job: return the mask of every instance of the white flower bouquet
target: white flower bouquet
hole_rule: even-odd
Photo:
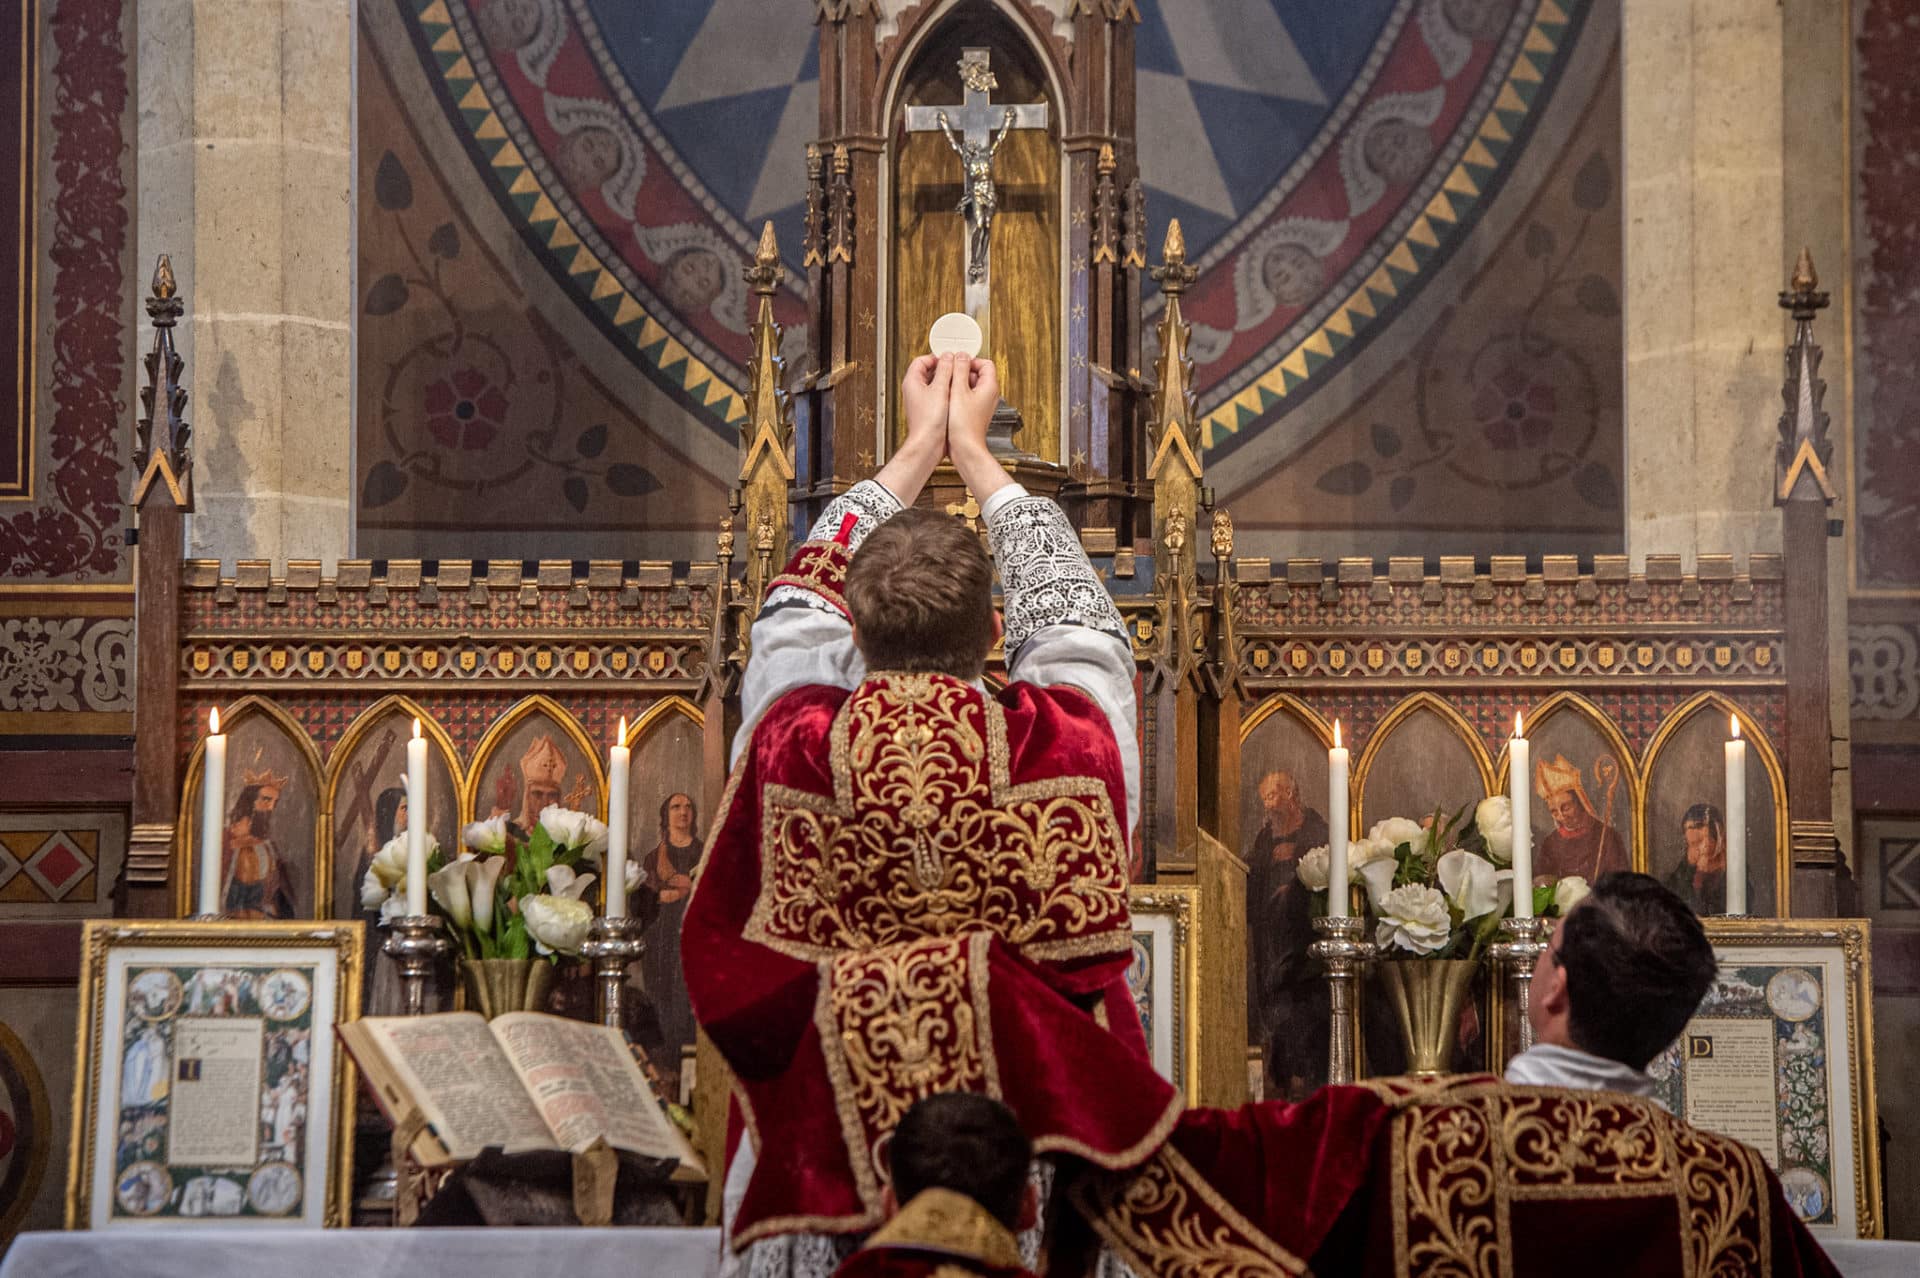
[[[581,867],[599,865],[607,846],[607,826],[586,813],[549,805],[525,838],[512,847],[505,817],[469,824],[461,838],[467,849],[449,859],[429,835],[428,884],[434,912],[445,918],[467,959],[527,959],[539,955],[555,960],[576,954],[594,915],[587,894],[597,877]],[[384,918],[405,910],[399,892],[406,873],[406,837],[403,832],[376,855],[362,885],[362,908],[381,910]]]
[[[1497,934],[1500,921],[1512,914],[1514,887],[1510,865],[1513,835],[1511,810],[1506,796],[1492,796],[1450,815],[1438,809],[1425,822],[1396,817],[1383,820],[1349,845],[1350,884],[1363,885],[1367,914],[1375,923],[1375,938],[1384,958],[1478,959]],[[1536,915],[1555,918],[1587,894],[1585,880],[1571,877],[1531,887]],[[1330,849],[1322,847],[1307,851],[1298,864],[1299,879],[1314,893],[1314,913],[1324,915],[1331,868]]]

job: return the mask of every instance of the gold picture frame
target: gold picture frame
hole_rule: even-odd
[[[1150,884],[1130,888],[1133,957],[1127,976],[1146,1034],[1154,1066],[1180,1090],[1189,1104],[1198,1104],[1200,1087],[1198,985],[1200,939],[1198,929],[1199,889],[1193,886]]]
[[[1718,978],[1680,1038],[1648,1068],[1658,1084],[1655,1095],[1679,1117],[1758,1147],[1780,1177],[1789,1204],[1819,1238],[1883,1237],[1871,994],[1870,925],[1866,919],[1751,919],[1712,917],[1703,920],[1721,966]]]
[[[332,1028],[358,1016],[365,925],[358,921],[91,920],[83,935],[74,1109],[66,1198],[67,1229],[168,1223],[248,1227],[345,1225],[350,1199],[353,1072]],[[235,1104],[235,1088],[253,1094]]]

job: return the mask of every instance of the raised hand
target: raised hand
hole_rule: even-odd
[[[911,362],[901,384],[901,401],[906,429],[905,438],[874,478],[905,504],[911,505],[947,451],[950,385],[954,377],[955,357],[926,354]]]
[[[988,427],[1000,398],[996,369],[991,360],[974,358],[966,362],[964,373],[958,361],[951,384],[948,423],[948,447],[956,456],[963,450],[985,452]]]
[[[966,361],[965,369],[957,359],[951,384],[948,423],[948,449],[957,470],[977,501],[984,503],[989,495],[1013,481],[987,447],[987,431],[1000,399],[996,368],[991,361],[977,358]]]
[[[950,384],[954,376],[955,360],[951,355],[939,356],[924,354],[909,365],[901,386],[902,402],[906,428],[903,450],[930,451],[936,463],[947,451]]]

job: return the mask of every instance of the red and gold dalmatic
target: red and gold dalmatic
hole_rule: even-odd
[[[1124,787],[1114,732],[1092,699],[1074,689],[1015,683],[994,697],[944,674],[873,673],[855,690],[809,685],[778,698],[755,726],[731,776],[683,929],[682,960],[696,1016],[732,1068],[758,1157],[731,1239],[736,1248],[771,1234],[861,1232],[881,1223],[886,1137],[912,1102],[937,1092],[974,1090],[1011,1106],[1039,1152],[1069,1152],[1107,1169],[1137,1165],[1162,1143],[1181,1111],[1176,1091],[1153,1070],[1124,974],[1131,956]],[[806,543],[773,587],[799,586],[838,607],[848,553],[836,540]]]
[[[1426,1084],[1394,1079],[1323,1089],[1304,1104],[1188,1111],[1172,1138],[1140,1169],[1085,1177],[1071,1190],[1074,1203],[1108,1245],[1142,1278],[1235,1274],[1245,1278],[1297,1278],[1309,1271],[1391,1278],[1428,1274],[1475,1278],[1627,1274],[1677,1278],[1836,1278],[1833,1266],[1789,1207],[1776,1179],[1755,1149],[1692,1127],[1651,1101],[1616,1093],[1511,1085],[1488,1076],[1463,1076]]]

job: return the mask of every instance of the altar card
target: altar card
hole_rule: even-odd
[[[143,922],[102,920],[88,925],[81,993],[82,1026],[67,1218],[68,1228],[164,1227],[169,1225],[316,1226],[344,1224],[350,1159],[343,1142],[351,1115],[349,1065],[338,1050],[333,1027],[358,1009],[363,923]]]
[[[1648,1067],[1657,1084],[1656,1098],[1689,1123],[1741,1141],[1757,1149],[1780,1178],[1788,1203],[1817,1236],[1828,1238],[1881,1237],[1876,1129],[1866,920],[1704,919],[1721,965],[1716,981],[1680,1038]]]

